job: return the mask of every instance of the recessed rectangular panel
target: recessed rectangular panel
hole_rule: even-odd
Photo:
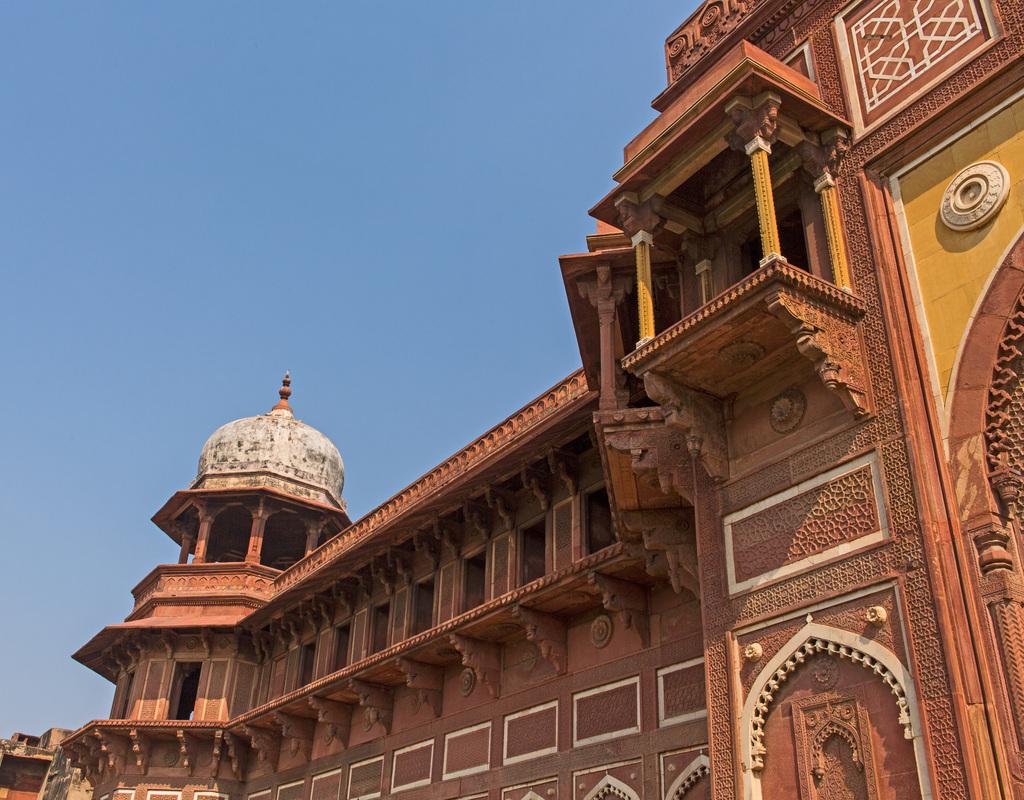
[[[556,752],[557,747],[558,703],[556,700],[505,716],[504,722],[503,753],[503,763],[509,764]]]
[[[575,746],[600,742],[639,732],[640,728],[639,713],[639,676],[576,693],[573,697],[574,713],[573,725]]]
[[[434,751],[434,741],[431,739],[411,745],[395,751],[393,758],[391,784],[390,789],[392,793],[427,785],[431,782]]]
[[[459,777],[486,771],[490,765],[490,745],[491,723],[487,722],[447,734],[445,740],[443,779]]]

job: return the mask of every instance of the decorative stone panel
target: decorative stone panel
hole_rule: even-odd
[[[510,764],[557,752],[558,700],[550,702],[508,715],[504,718],[503,757],[503,764]]]
[[[516,786],[503,788],[501,795],[501,800],[557,800],[558,794],[558,781],[556,777],[551,777]]]
[[[638,800],[643,797],[643,764],[641,759],[606,764],[573,773],[573,800],[600,800],[605,797],[614,800]]]
[[[445,736],[444,749],[443,780],[474,774],[488,770],[490,766],[490,749],[491,723],[487,722],[450,733]]]
[[[888,535],[876,454],[872,452],[853,461],[812,478],[724,517],[724,526],[728,581],[731,594],[741,592],[808,569],[818,564],[882,540]]]
[[[311,800],[341,800],[341,794],[343,786],[343,768],[313,775],[311,787]]]
[[[349,776],[348,800],[373,800],[381,796],[382,790],[383,764],[383,757],[381,756],[356,763],[351,766]]]
[[[640,732],[639,707],[639,676],[576,693],[573,697],[573,744],[579,746],[600,742]]]
[[[305,780],[300,780],[280,785],[277,789],[276,800],[302,800],[304,793]]]
[[[706,691],[703,658],[697,658],[662,668],[657,671],[658,709],[659,726],[663,726],[686,722],[706,717]]]
[[[392,793],[424,786],[430,784],[432,776],[432,768],[434,752],[434,740],[430,739],[396,750],[393,756],[392,774],[390,790]]]
[[[977,54],[991,37],[990,11],[984,0],[865,0],[854,5],[838,16],[837,24],[840,52],[845,56],[846,88],[857,129],[869,128],[898,111],[950,72]]]

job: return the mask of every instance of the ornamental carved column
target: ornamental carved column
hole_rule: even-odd
[[[637,347],[655,337],[655,326],[651,265],[651,252],[655,234],[662,226],[664,220],[655,211],[650,200],[640,203],[635,197],[623,196],[616,201],[621,228],[630,238],[635,256],[639,329]]]
[[[836,128],[824,132],[820,137],[820,144],[804,140],[799,147],[804,167],[814,180],[814,188],[819,197],[826,230],[826,235],[834,283],[844,290],[851,290],[852,286],[846,251],[845,235],[843,230],[836,179],[844,156],[849,148],[849,132]]]
[[[741,150],[750,158],[756,206],[762,245],[762,263],[774,258],[782,258],[769,162],[771,147],[778,135],[777,119],[781,98],[769,92],[752,99],[744,97],[734,98],[726,107],[726,112],[736,126],[736,131],[729,138],[729,143],[734,149]]]
[[[193,563],[204,563],[209,536],[213,520],[213,515],[205,503],[197,508],[199,519],[199,526],[193,558]]]
[[[603,410],[618,408],[625,405],[624,392],[619,390],[620,376],[616,356],[615,328],[618,306],[631,287],[628,280],[623,277],[613,278],[611,267],[606,265],[596,267],[595,276],[582,279],[578,282],[579,292],[597,309],[600,332],[600,387],[599,408]]]
[[[262,499],[252,520],[252,526],[250,531],[249,544],[245,559],[246,563],[255,564],[259,564],[261,560],[262,547],[266,523],[270,513]]]

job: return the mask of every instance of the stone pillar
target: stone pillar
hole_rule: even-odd
[[[694,267],[697,280],[699,304],[702,306],[709,302],[714,297],[713,274],[713,262],[709,259],[705,259],[698,262]]]
[[[753,177],[753,184],[762,248],[762,262],[781,256],[781,251],[768,156],[771,152],[771,144],[762,136],[756,136],[744,145],[744,149],[750,160]]]
[[[772,143],[776,140],[778,133],[778,112],[782,98],[767,92],[753,99],[741,96],[733,98],[726,106],[726,112],[736,126],[736,131],[728,137],[730,146],[743,151],[750,159],[753,181],[753,186],[762,246],[762,264],[770,260],[781,258],[778,229],[769,163]]]
[[[600,389],[599,406],[602,410],[617,408],[624,404],[625,398],[621,397],[618,388],[618,368],[616,362],[616,347],[615,326],[617,318],[617,307],[629,289],[629,281],[625,276],[613,277],[611,266],[601,265],[596,268],[594,277],[582,278],[578,283],[579,290],[597,310],[600,336]]]
[[[842,224],[837,186],[835,179],[844,156],[849,147],[849,135],[847,131],[837,128],[821,133],[820,142],[805,141],[798,145],[804,168],[813,178],[815,191],[819,196],[825,228],[828,249],[834,284],[848,292],[852,287],[846,251],[845,235]]]
[[[653,244],[653,235],[646,231],[640,231],[631,238],[635,256],[639,330],[638,346],[654,338],[655,332],[654,311],[651,266],[651,248]]]
[[[269,516],[269,511],[261,499],[258,509],[253,517],[249,540],[249,544],[245,559],[246,563],[255,564],[260,563],[263,542],[266,523]]]
[[[637,347],[653,338],[656,332],[654,311],[651,254],[655,233],[663,226],[664,220],[653,208],[650,200],[640,203],[634,195],[624,195],[616,201],[622,230],[630,237],[635,256],[637,297],[639,326]]]
[[[321,532],[326,524],[325,520],[310,520],[306,522],[306,538],[304,555],[308,555],[317,547],[317,543]]]
[[[182,538],[178,561],[179,564],[186,564],[191,550],[194,539],[194,535],[190,532],[182,531]]]
[[[199,526],[193,558],[193,563],[204,563],[210,530],[212,525],[213,515],[205,505],[198,509],[199,517]]]

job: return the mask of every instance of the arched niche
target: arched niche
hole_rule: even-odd
[[[696,757],[683,769],[670,786],[665,795],[665,800],[704,800],[711,797],[709,776],[710,772],[710,762],[707,755],[701,754]]]
[[[211,525],[206,551],[206,562],[243,562],[248,548],[252,524],[252,514],[242,505],[232,505],[224,508],[217,513]]]
[[[605,798],[616,798],[619,800],[640,800],[638,794],[627,785],[618,779],[610,775],[606,775],[590,790],[583,800],[602,800]]]
[[[989,476],[992,469],[986,430],[991,420],[994,376],[1005,367],[1014,368],[1013,363],[1001,364],[1008,354],[1001,344],[1006,339],[1008,325],[1012,328],[1015,316],[1024,316],[1024,232],[1021,232],[993,272],[987,287],[972,316],[971,322],[962,339],[950,384],[946,421],[947,448],[952,476],[962,520],[967,526],[989,514],[1003,514],[999,502],[992,491]],[[1005,388],[996,387],[996,395]],[[1012,376],[1003,375],[1004,382]]]
[[[877,733],[877,726],[902,728],[902,739],[906,740],[913,755],[913,770],[921,800],[932,800],[931,785],[916,693],[911,675],[893,652],[875,641],[839,628],[808,622],[764,665],[752,683],[742,710],[740,726],[744,800],[760,800],[773,796],[762,789],[773,763],[766,735],[769,718],[786,699],[787,690],[796,677],[819,659],[835,659],[853,669],[866,671],[865,677],[885,702],[868,702],[873,717],[859,720],[862,730],[859,737],[866,749]],[[816,768],[813,755],[815,746],[830,745],[831,735],[816,743],[810,732],[806,757],[801,767],[809,778]],[[840,694],[825,691],[809,699],[826,706]],[[776,761],[774,769],[789,769],[794,760],[784,757]],[[793,755],[799,756],[799,748],[794,744]],[[849,738],[837,744],[849,745]],[[869,791],[868,798],[879,796]]]
[[[282,510],[274,513],[267,519],[264,531],[261,558],[262,565],[284,570],[304,556],[307,530],[305,522],[299,515],[289,511]]]

